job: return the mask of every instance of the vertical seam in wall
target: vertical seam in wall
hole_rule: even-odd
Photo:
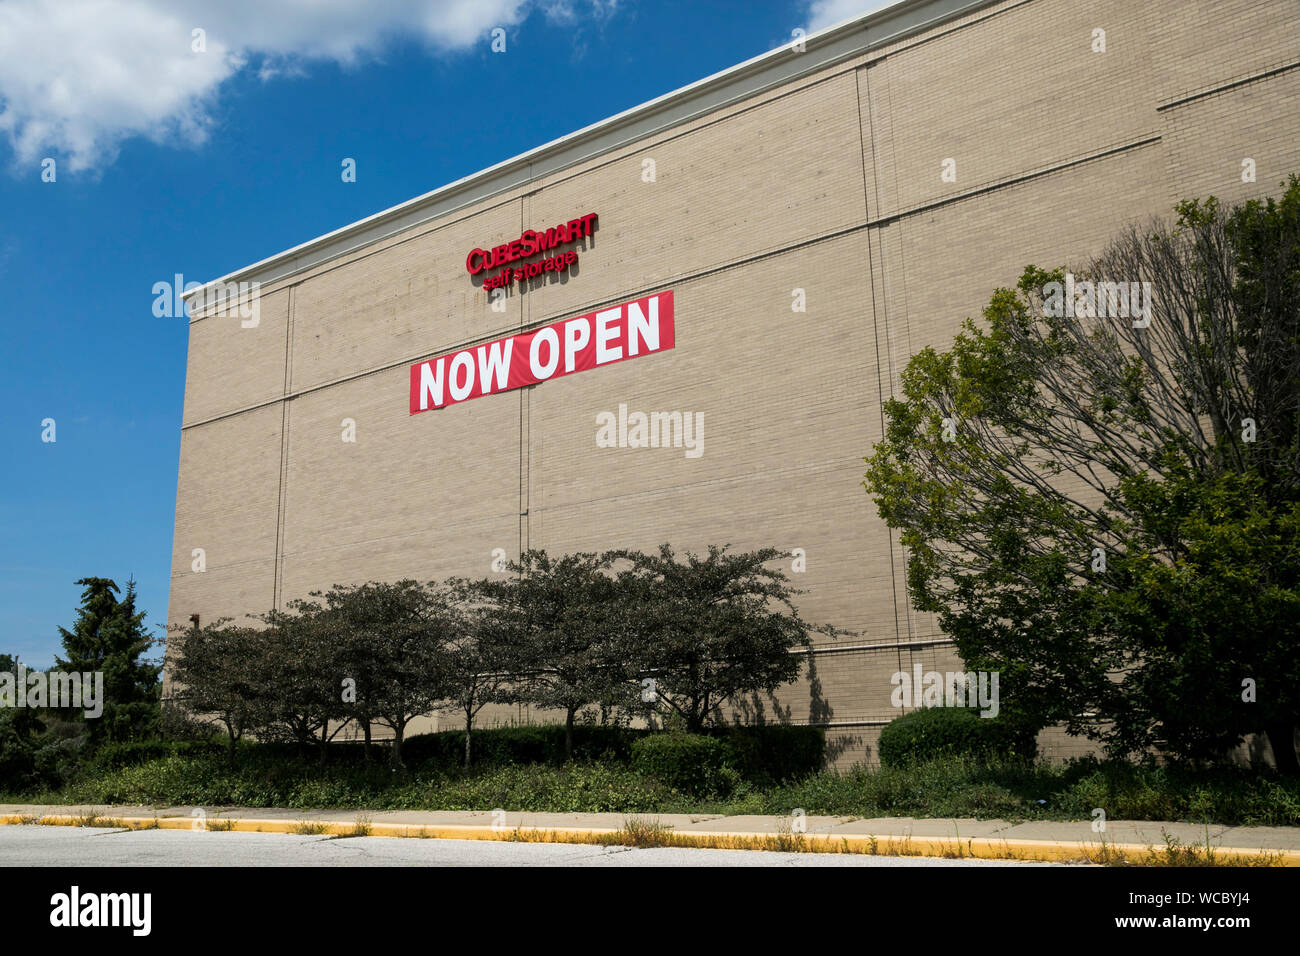
[[[886,108],[891,119],[890,134],[890,147],[892,166],[896,180],[898,172],[898,166],[895,142],[892,133],[892,118],[896,115],[893,107],[892,94],[892,84],[887,83],[885,93],[887,100]],[[888,350],[889,366],[890,398],[893,394],[893,386],[895,375],[893,337],[890,333]],[[903,249],[901,231],[897,238],[900,261],[903,256]],[[900,208],[896,189],[893,198],[893,208]],[[903,310],[906,315],[906,301],[904,289]],[[898,220],[894,221],[891,226],[897,225]],[[889,69],[888,60],[884,66]]]
[[[1159,125],[1160,149],[1162,153],[1165,191],[1165,209],[1172,209],[1178,201],[1179,190],[1176,180],[1176,163],[1178,143],[1175,138],[1179,132],[1175,115],[1178,110],[1160,111],[1160,102],[1168,94],[1167,75],[1173,52],[1164,31],[1154,30],[1154,82],[1156,101],[1153,107]]]
[[[288,456],[289,407],[291,400],[288,396],[291,390],[292,380],[291,370],[294,310],[297,285],[288,288],[285,342],[284,394],[282,401],[280,464],[277,499],[277,513],[273,584],[273,608],[278,609],[280,605],[283,579],[282,567]]]
[[[897,241],[899,258],[898,265],[899,280],[902,285],[902,296],[905,337],[907,342],[908,355],[912,354],[910,342],[910,315],[907,303],[905,248],[901,232],[902,222],[900,220],[892,224],[898,227]],[[892,96],[892,83],[886,83],[887,108],[891,119],[890,130],[890,147],[892,163],[896,181],[898,166],[895,142],[893,135],[892,120],[895,115]],[[902,580],[904,592],[908,599],[903,602],[903,612],[906,622],[908,637],[912,636],[913,630],[911,615],[910,596],[907,591],[906,574]],[[892,335],[889,340],[890,390],[890,397],[893,398],[894,366],[894,351]],[[898,197],[895,189],[893,208],[898,209]],[[884,64],[887,70],[891,69],[887,56]],[[895,605],[897,609],[897,591],[895,587]],[[891,541],[891,563],[893,553]]]
[[[520,477],[518,531],[518,549],[521,556],[528,548],[531,518],[529,487],[532,479],[531,440],[531,421],[530,388],[522,388],[520,396]],[[526,285],[519,283],[521,329],[528,326],[531,316],[531,301],[523,291]],[[520,234],[527,228],[526,221],[531,203],[531,192],[520,196]],[[529,172],[529,183],[533,180],[532,167],[530,163]]]
[[[887,316],[877,313],[877,298],[873,264],[875,257],[874,250],[873,231],[869,226],[866,230],[868,246],[868,273],[871,278],[871,303],[876,354],[878,402],[882,437],[885,429],[885,420],[880,347],[880,319],[885,318],[887,335]],[[880,177],[876,154],[876,141],[869,75],[870,65],[862,67],[863,82],[867,85],[867,118],[871,142],[872,178],[876,204],[879,209]],[[886,538],[891,576],[891,597],[896,638],[900,640],[897,578],[897,572],[893,544],[893,531],[886,526]],[[858,85],[858,109],[864,182],[864,204],[868,221],[870,220],[870,208],[866,194],[866,145],[863,139],[862,124],[861,87]],[[883,255],[880,260],[881,270],[880,313],[886,312]],[[900,647],[897,651],[899,671],[902,670]]]

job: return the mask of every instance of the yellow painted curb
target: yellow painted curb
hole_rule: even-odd
[[[39,825],[118,827],[136,830],[152,829],[254,832],[346,837],[367,836],[416,838],[692,847],[870,854],[874,855],[1043,861],[1158,863],[1161,850],[1149,845],[1122,843],[1085,843],[1043,840],[1013,840],[979,837],[961,839],[870,834],[838,834],[822,831],[799,834],[772,834],[732,831],[678,831],[665,827],[658,839],[643,844],[617,839],[625,830],[618,828],[580,827],[519,827],[507,829],[473,824],[372,823],[362,817],[353,823],[307,819],[293,820],[208,816],[204,818],[120,816],[107,812],[103,814],[0,815],[0,825],[35,824]],[[1300,850],[1275,850],[1213,846],[1213,856],[1226,863],[1237,860],[1275,866],[1300,867]],[[1193,846],[1182,849],[1202,855],[1205,848]]]

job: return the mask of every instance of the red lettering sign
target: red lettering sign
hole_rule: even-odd
[[[410,415],[491,394],[502,392],[674,347],[673,291],[667,291],[548,325],[542,328],[423,361],[410,367]]]
[[[541,252],[547,252],[559,245],[575,242],[593,235],[597,214],[592,213],[542,231],[526,230],[516,239],[487,250],[475,248],[467,255],[466,268],[471,275],[476,275],[486,269],[498,268],[520,259],[527,259]]]

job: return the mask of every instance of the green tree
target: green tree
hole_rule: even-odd
[[[515,686],[523,669],[520,648],[513,643],[509,621],[491,599],[492,585],[486,581],[471,582],[457,579],[447,583],[459,606],[460,623],[448,646],[447,694],[449,699],[442,709],[461,717],[464,728],[464,766],[471,765],[473,722],[482,708],[491,703],[504,703],[516,699]]]
[[[339,616],[315,601],[295,600],[287,604],[286,609],[271,611],[261,617],[264,623],[262,655],[264,679],[258,691],[268,718],[268,736],[294,741],[304,755],[308,747],[317,746],[320,763],[325,763],[328,744],[347,726],[353,715],[346,698],[350,642]]]
[[[633,700],[637,667],[630,653],[631,622],[619,579],[611,570],[616,554],[576,553],[553,558],[543,550],[530,550],[506,567],[513,576],[507,580],[481,582],[481,593],[497,606],[491,618],[496,645],[516,648],[516,665],[521,672],[516,694],[538,707],[564,711],[566,757],[572,757],[573,731],[577,714],[589,705]]]
[[[25,707],[5,706],[0,708],[0,788],[11,791],[21,790],[34,780],[36,739],[47,727],[40,718],[41,710]],[[20,663],[16,656],[0,653],[0,674],[11,675],[6,683],[11,683],[15,693]]]
[[[87,723],[91,742],[139,739],[150,735],[156,730],[160,709],[160,664],[143,656],[158,642],[147,633],[144,624],[145,613],[136,609],[135,583],[131,580],[123,597],[118,600],[119,588],[113,580],[93,577],[77,581],[84,589],[73,630],[59,628],[65,657],[56,659],[55,670],[82,673],[103,671],[105,704],[101,718]]]
[[[402,767],[402,745],[408,724],[416,718],[432,713],[449,695],[449,647],[460,636],[462,624],[454,595],[447,588],[406,579],[391,583],[372,582],[356,586],[336,586],[323,594],[323,606],[350,642],[340,660],[341,668],[357,672],[338,674],[338,681],[353,679],[359,708],[353,713],[368,715],[394,732],[391,759],[394,768]]]
[[[1127,230],[1076,276],[1027,267],[1016,288],[996,290],[980,324],[968,321],[948,351],[925,348],[910,361],[902,379],[902,397],[886,403],[886,433],[867,461],[866,487],[908,551],[908,587],[916,609],[933,612],[970,667],[1000,670],[1004,715],[1100,738],[1119,754],[1157,746],[1186,757],[1213,757],[1254,731],[1266,733],[1281,771],[1300,771],[1292,742],[1300,701],[1297,526],[1300,518],[1300,181],[1293,177],[1283,197],[1224,210],[1215,200],[1180,203],[1177,222]]]
[[[228,619],[220,619],[207,625],[188,627],[176,625],[171,628],[170,657],[172,676],[175,686],[172,696],[174,702],[183,706],[195,717],[214,720],[227,731],[229,763],[235,765],[238,741],[247,733],[255,732],[269,723],[270,717],[264,708],[265,664],[266,641],[262,632],[256,628],[232,625]]]
[[[706,557],[687,553],[681,561],[667,543],[655,554],[625,552],[633,570],[628,576],[629,597],[624,602],[634,638],[628,646],[642,676],[653,680],[653,702],[660,710],[680,715],[689,731],[700,732],[708,721],[719,719],[723,706],[743,695],[772,691],[798,678],[802,657],[792,651],[810,646],[812,632],[835,633],[833,628],[814,628],[802,620],[793,602],[798,593],[784,573],[767,565],[786,554],[774,548],[730,554],[727,547],[711,546]]]

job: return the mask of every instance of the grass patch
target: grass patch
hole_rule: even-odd
[[[315,759],[296,759],[282,750],[242,748],[238,764],[232,769],[222,754],[193,751],[87,772],[55,791],[0,796],[13,803],[181,806],[277,807],[295,810],[479,810],[494,806],[513,812],[604,812],[637,815],[672,813],[789,815],[798,807],[806,814],[864,818],[889,816],[998,818],[1015,822],[1033,820],[1091,820],[1094,808],[1104,808],[1108,820],[1150,820],[1236,826],[1300,826],[1300,780],[1229,768],[1202,770],[1091,760],[1062,764],[1018,762],[988,763],[953,757],[905,768],[855,768],[846,772],[825,771],[779,786],[730,785],[725,794],[691,795],[615,761],[578,761],[558,766],[546,763],[460,768],[430,762],[397,772],[379,764],[339,763],[320,767]],[[357,833],[370,826],[369,819],[357,818]]]
[[[854,769],[842,774],[822,773],[788,786],[772,789],[745,800],[743,813],[784,814],[799,806],[811,815],[860,816],[971,817],[979,819],[1034,820],[1090,820],[1094,808],[1103,808],[1109,820],[1149,820],[1242,826],[1300,826],[1300,781],[1229,768],[1202,771],[1092,760],[1061,764],[1015,762],[983,763],[965,758],[948,758],[906,768]]]
[[[1236,854],[1216,849],[1207,838],[1205,845],[1184,844],[1172,835],[1162,831],[1165,846],[1161,848],[1150,846],[1140,853],[1126,852],[1104,842],[1097,849],[1085,849],[1085,860],[1100,865],[1115,866],[1194,867],[1271,867],[1283,865],[1283,858],[1281,853]]]
[[[936,846],[929,841],[917,842],[910,836],[883,839],[873,836],[863,839],[817,838],[801,833],[779,832],[775,834],[742,836],[678,831],[655,820],[628,819],[616,833],[588,834],[535,830],[514,830],[507,838],[516,842],[560,842],[635,848],[673,847],[802,853],[833,853],[951,859],[974,859],[1022,862],[1043,859],[1036,854],[1010,845],[982,844],[977,849],[971,841],[943,841]],[[1282,854],[1245,855],[1220,852],[1207,843],[1206,847],[1185,845],[1166,833],[1164,848],[1148,847],[1142,850],[1125,850],[1103,843],[1099,849],[1081,846],[1077,857],[1056,862],[1120,866],[1183,867],[1266,867],[1282,865]]]

